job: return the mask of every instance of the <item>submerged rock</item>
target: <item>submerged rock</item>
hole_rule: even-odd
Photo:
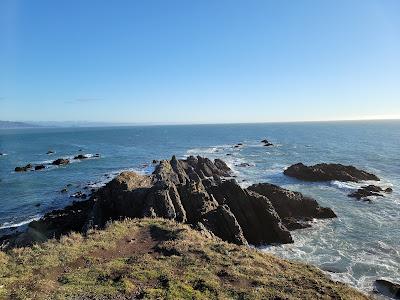
[[[52,162],[52,165],[64,165],[69,163],[70,161],[67,159],[60,158]]]
[[[242,188],[231,176],[232,170],[221,160],[217,159],[213,161],[207,158],[190,156],[186,159],[177,159],[174,155],[171,160],[161,160],[151,175],[140,175],[133,172],[123,172],[97,191],[87,200],[74,203],[64,209],[48,213],[42,219],[31,223],[25,237],[27,242],[48,237],[59,236],[73,230],[83,232],[94,227],[104,227],[108,221],[126,218],[160,217],[190,224],[234,244],[247,244],[260,245],[274,243],[289,243],[293,242],[289,229],[303,228],[309,226],[306,221],[312,218],[328,218],[337,216],[330,209],[320,207],[315,200],[273,185],[265,184],[255,185],[247,189]],[[82,198],[83,193],[78,193],[72,196]]]
[[[36,170],[34,171],[45,169],[45,167],[42,163],[41,165],[36,165],[34,169]]]
[[[50,150],[45,153],[48,155],[50,155],[56,153],[52,150]]]
[[[391,282],[387,280],[383,279],[377,279],[374,284],[375,292],[379,293],[388,297],[396,299],[400,299],[400,284]]]
[[[284,171],[285,175],[299,179],[309,181],[329,181],[333,180],[344,181],[349,181],[356,182],[364,180],[372,180],[379,181],[380,179],[375,175],[359,169],[353,166],[347,166],[340,164],[330,164],[324,163],[318,164],[311,166],[307,166],[301,163],[298,163],[291,166]]]

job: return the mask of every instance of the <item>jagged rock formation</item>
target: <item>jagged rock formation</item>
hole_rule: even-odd
[[[383,197],[385,196],[381,193],[390,193],[392,192],[392,188],[388,188],[384,189],[378,186],[372,185],[366,185],[368,186],[363,186],[348,195],[350,197],[356,198],[357,200],[370,201],[372,201],[367,197],[375,196],[379,197]]]
[[[141,175],[131,172],[122,173],[92,195],[90,199],[76,203],[63,209],[46,214],[41,220],[32,222],[24,235],[19,237],[19,242],[43,239],[63,234],[72,230],[84,232],[90,228],[103,227],[108,221],[124,218],[160,217],[190,224],[203,231],[208,231],[210,235],[215,235],[226,241],[238,244],[248,244],[259,245],[271,243],[289,243],[293,241],[288,229],[304,228],[304,222],[312,218],[331,218],[337,216],[329,209],[319,207],[315,200],[273,185],[265,184],[254,185],[248,189],[241,188],[235,180],[230,178],[231,170],[222,160],[217,159],[213,161],[207,158],[191,156],[183,160],[178,160],[174,155],[171,160],[162,160],[156,167],[152,175]]]
[[[269,183],[261,183],[250,186],[248,189],[266,197],[269,199],[277,213],[285,225],[289,230],[307,227],[310,226],[304,222],[314,218],[319,218],[323,219],[336,217],[336,214],[329,208],[320,207],[315,199],[303,196],[301,193],[291,191]]]
[[[318,164],[311,166],[307,166],[301,163],[297,163],[287,168],[284,172],[285,175],[299,179],[309,181],[329,181],[333,180],[359,182],[357,181],[370,180],[379,181],[380,179],[375,175],[362,170],[357,169],[353,166],[347,166],[340,164],[330,164],[324,163]]]

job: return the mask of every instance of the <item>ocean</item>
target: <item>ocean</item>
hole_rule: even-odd
[[[315,221],[313,227],[292,232],[294,244],[261,247],[262,251],[270,252],[282,257],[313,264],[324,270],[335,280],[339,280],[365,291],[370,291],[374,280],[378,277],[400,282],[400,121],[356,121],[350,122],[276,123],[252,124],[147,126],[94,128],[56,128],[10,129],[0,130],[0,168],[0,234],[20,230],[21,226],[51,210],[63,207],[77,199],[69,196],[78,191],[85,191],[85,186],[96,187],[103,185],[122,170],[131,170],[143,173],[152,173],[152,160],[169,159],[173,154],[182,158],[192,154],[224,159],[234,171],[240,184],[244,186],[259,182],[270,182],[315,198],[321,205],[331,207],[339,215],[337,219]],[[283,170],[290,165],[299,162],[310,164],[325,162],[350,164],[378,175],[381,179],[380,186],[393,188],[393,192],[385,197],[373,199],[371,203],[356,200],[346,195],[362,184],[337,182],[317,183],[304,182],[284,176]],[[44,170],[19,173],[14,172],[15,166],[23,166],[29,163],[35,164],[48,163],[58,158],[72,158],[80,153],[92,156],[85,160],[74,160],[66,166],[50,166]],[[273,143],[274,147],[264,147],[260,141],[266,138]],[[236,143],[243,143],[244,147],[234,148]],[[56,151],[51,155],[46,154],[48,150]],[[93,157],[97,152],[101,158]],[[68,192],[60,192],[66,187]]]

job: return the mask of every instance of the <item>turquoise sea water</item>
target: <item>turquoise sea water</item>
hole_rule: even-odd
[[[179,157],[198,155],[224,159],[235,171],[238,181],[244,186],[257,182],[271,182],[313,197],[322,205],[331,207],[339,217],[334,221],[316,221],[312,228],[293,232],[295,243],[283,246],[265,247],[262,251],[269,251],[286,258],[312,263],[327,271],[335,279],[344,281],[366,291],[370,291],[374,280],[381,277],[400,282],[400,121],[362,121],[354,122],[296,123],[213,125],[162,126],[92,128],[36,129],[0,130],[0,153],[6,153],[0,157],[0,233],[18,230],[17,226],[42,215],[49,210],[62,207],[76,199],[69,196],[77,191],[84,191],[85,186],[100,186],[122,170],[130,169],[145,173],[152,172],[152,160],[170,158],[174,153]],[[393,193],[384,198],[374,199],[372,203],[360,202],[346,196],[359,185],[339,182],[317,183],[302,182],[282,175],[284,168],[296,162],[311,164],[322,162],[335,162],[354,165],[378,175],[382,179],[379,185],[393,188]],[[74,156],[81,153],[86,154],[100,153],[101,157],[78,161],[62,167],[49,167],[42,171],[15,173],[13,168],[31,163],[48,163],[57,158]],[[260,142],[264,137],[274,143],[275,147],[264,147]],[[244,143],[242,148],[232,148],[236,143]],[[69,183],[68,193],[59,193]],[[46,155],[47,150],[57,151],[52,155]],[[240,163],[249,163],[249,167],[240,167]]]

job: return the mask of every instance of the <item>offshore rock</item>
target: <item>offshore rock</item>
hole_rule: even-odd
[[[69,160],[67,159],[60,158],[52,162],[52,165],[64,165],[69,163]]]
[[[373,196],[379,197],[383,197],[385,196],[381,193],[390,193],[392,192],[392,188],[388,188],[384,189],[378,186],[374,185],[368,185],[360,188],[353,192],[348,195],[350,197],[356,198],[358,200],[364,200],[369,201],[368,197]]]
[[[29,170],[33,167],[31,164],[27,164],[27,165],[21,167],[17,167],[13,170],[16,172],[25,172]]]
[[[307,181],[329,181],[333,180],[359,182],[357,181],[370,180],[379,181],[380,179],[375,175],[359,169],[353,166],[347,166],[340,164],[330,164],[324,163],[318,164],[311,166],[307,166],[301,163],[298,163],[291,166],[284,171],[284,174],[288,176]]]

